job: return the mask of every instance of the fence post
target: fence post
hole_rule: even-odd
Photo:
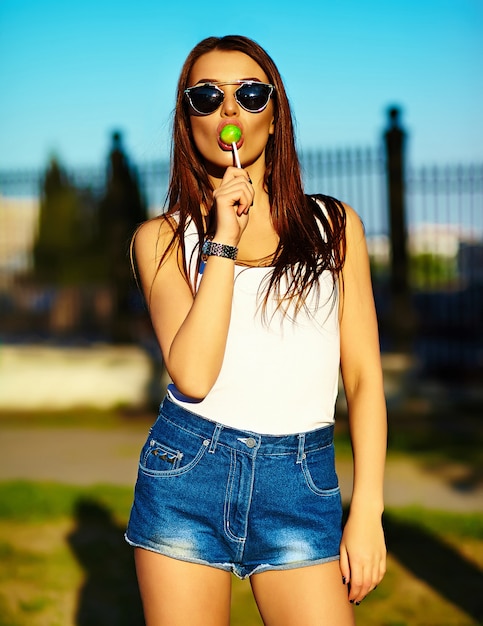
[[[391,107],[388,111],[389,123],[384,135],[386,163],[386,172],[388,199],[388,211],[389,231],[391,247],[390,270],[390,300],[388,324],[393,344],[396,349],[407,350],[410,337],[412,322],[409,288],[405,193],[405,156],[406,134],[400,123],[401,110],[397,107]]]

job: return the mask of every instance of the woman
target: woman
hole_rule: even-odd
[[[331,624],[339,626],[354,624],[353,608],[381,581],[385,570],[385,548],[382,523],[386,422],[377,328],[363,227],[352,209],[331,198],[304,196],[294,140],[290,109],[278,70],[266,52],[251,40],[237,36],[202,40],[187,57],[179,80],[174,125],[172,170],[167,214],[142,224],[134,239],[134,251],[139,274],[167,370],[173,382],[142,450],[134,502],[126,538],[135,548],[135,561],[147,625],[225,625],[229,624],[231,572],[249,579],[264,623],[271,626]],[[340,495],[334,467],[332,435],[340,363],[348,403],[354,459],[354,484],[348,520],[342,532]],[[236,125],[242,133],[235,149],[219,137],[226,124]],[[238,152],[242,167],[235,167],[234,152]]]

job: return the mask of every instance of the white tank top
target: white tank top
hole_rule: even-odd
[[[300,433],[333,423],[338,388],[340,351],[338,309],[338,290],[329,271],[324,271],[319,280],[320,292],[318,303],[314,292],[307,299],[307,310],[302,309],[294,320],[290,314],[283,316],[282,312],[276,311],[273,299],[269,301],[266,315],[262,315],[263,287],[272,267],[247,267],[235,265],[235,277],[231,316],[223,364],[216,382],[206,397],[200,401],[190,399],[180,393],[173,384],[169,385],[168,394],[174,402],[199,415],[227,426],[258,433],[275,435]],[[186,253],[194,273],[196,265],[198,237],[194,224],[190,222],[185,235]]]

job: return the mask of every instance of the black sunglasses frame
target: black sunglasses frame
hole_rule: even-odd
[[[191,107],[198,115],[210,115],[216,111],[222,104],[224,100],[225,94],[223,90],[219,87],[230,85],[239,85],[239,87],[234,93],[235,99],[239,106],[248,112],[253,113],[260,113],[267,107],[271,97],[275,88],[274,85],[257,81],[239,80],[240,81],[224,82],[210,82],[197,84],[184,90],[184,92]],[[199,88],[203,88],[205,87],[211,87],[215,90],[220,93],[221,97],[220,101],[212,111],[206,112],[198,110],[191,99],[191,92]],[[267,99],[265,104],[261,107],[257,109],[249,109],[238,99],[237,94],[244,86],[258,86],[258,85],[268,89]]]

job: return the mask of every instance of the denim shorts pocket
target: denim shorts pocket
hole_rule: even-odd
[[[141,452],[139,466],[139,470],[144,474],[152,476],[175,476],[188,472],[196,466],[204,455],[210,443],[191,433],[173,427],[162,428],[163,422],[159,420],[151,432]]]
[[[302,471],[307,485],[311,491],[320,496],[329,496],[338,495],[340,491],[337,475],[335,469],[334,447],[332,443],[319,449],[307,452],[303,457],[301,463]]]

